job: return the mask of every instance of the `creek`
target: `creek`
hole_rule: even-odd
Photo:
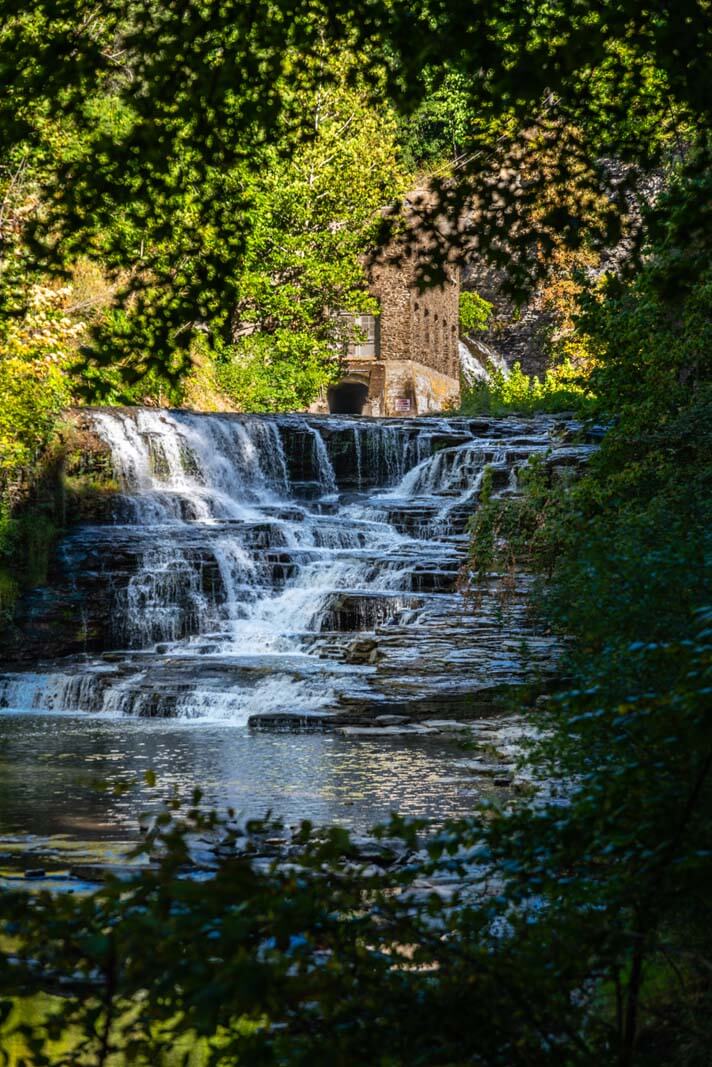
[[[593,446],[578,442],[576,425],[564,417],[477,419],[438,417],[392,420],[340,417],[218,415],[148,409],[84,409],[82,417],[109,458],[118,487],[101,518],[77,524],[61,540],[49,586],[32,594],[26,609],[27,653],[0,665],[0,846],[7,860],[60,868],[71,860],[113,862],[123,844],[135,838],[143,808],[198,784],[211,804],[231,804],[249,817],[270,810],[288,820],[336,821],[363,829],[392,811],[438,819],[468,813],[475,797],[495,788],[496,762],[473,758],[462,737],[514,742],[515,726],[502,709],[504,695],[528,679],[544,685],[557,668],[556,639],[537,630],[527,610],[528,578],[518,574],[503,609],[495,587],[469,599],[457,589],[467,550],[466,522],[476,507],[485,469],[499,495],[518,492],[517,472],[536,454],[557,478],[582,464]],[[154,769],[159,783],[149,790],[142,773]]]

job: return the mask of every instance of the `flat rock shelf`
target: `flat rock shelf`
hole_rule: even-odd
[[[342,745],[433,743],[455,750],[465,730],[481,739],[496,731],[510,688],[534,679],[544,690],[556,669],[559,650],[553,637],[536,630],[527,607],[530,578],[520,574],[510,586],[504,611],[495,579],[479,597],[466,597],[457,589],[467,550],[466,522],[476,509],[485,469],[497,494],[518,493],[518,472],[534,454],[541,456],[554,477],[565,477],[585,463],[594,446],[567,417],[375,419],[344,417],[214,415],[149,409],[84,409],[73,417],[113,469],[115,491],[102,496],[101,518],[74,525],[59,545],[49,585],[28,597],[17,617],[21,635],[2,664],[0,679],[1,734],[19,744],[22,719],[63,721],[64,737],[80,715],[119,733],[122,723],[150,720],[160,735],[159,720],[214,737],[238,730],[241,761],[264,751],[263,735],[275,735],[338,736]],[[200,764],[195,777],[212,780],[220,773]],[[432,796],[417,814],[440,815]],[[387,813],[375,802],[363,822]],[[501,775],[483,772],[482,779],[512,777],[506,767]],[[446,803],[442,815],[462,813]],[[271,798],[256,789],[256,804]],[[150,723],[139,732],[147,745]],[[273,796],[277,815],[283,790]],[[289,759],[280,772],[288,783]]]

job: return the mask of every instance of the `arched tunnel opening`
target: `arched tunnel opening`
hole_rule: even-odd
[[[333,414],[346,414],[357,415],[361,414],[368,398],[368,386],[358,382],[344,382],[337,385],[329,387],[327,394],[329,412]]]

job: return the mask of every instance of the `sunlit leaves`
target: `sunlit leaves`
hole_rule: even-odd
[[[266,146],[288,158],[310,132],[310,118],[301,105],[302,96],[337,82],[333,56],[357,58],[346,74],[348,84],[388,92],[404,111],[416,107],[435,85],[458,114],[452,146],[464,159],[456,182],[439,188],[438,196],[453,218],[472,217],[473,225],[450,233],[450,249],[477,250],[508,269],[512,291],[520,297],[545,268],[553,232],[576,247],[588,236],[611,242],[627,205],[594,164],[604,151],[648,165],[684,139],[709,106],[701,89],[710,64],[703,45],[710,20],[705,7],[689,2],[684,18],[664,9],[645,19],[634,3],[607,2],[598,6],[516,2],[493,8],[479,3],[433,4],[417,9],[402,0],[359,5],[267,2],[246,6],[233,0],[197,0],[181,7],[126,3],[105,11],[84,0],[75,0],[9,19],[6,30],[7,47],[23,61],[5,72],[12,111],[5,114],[10,141],[21,135],[14,117],[38,109],[81,123],[92,151],[69,167],[61,163],[46,189],[55,191],[48,231],[64,239],[46,251],[51,261],[101,243],[101,253],[115,268],[130,272],[126,298],[135,293],[130,347],[156,368],[177,351],[185,364],[191,337],[209,309],[216,334],[228,340],[228,323],[236,295],[230,276],[250,234],[250,217],[238,202],[225,211],[219,176],[241,164],[257,173],[267,165]],[[555,118],[555,128],[579,132],[579,147],[560,141],[555,173],[534,175],[519,142],[524,132]],[[94,128],[86,105],[96,94],[117,96],[133,119],[130,127]],[[438,280],[438,252],[434,248],[423,279]],[[609,211],[594,211],[592,198],[601,192],[612,197]],[[547,189],[554,194],[545,215],[532,209]],[[100,337],[95,348],[99,359],[110,360],[110,340]],[[504,166],[513,173],[503,184],[488,180]],[[193,198],[196,211],[190,222],[183,203]],[[173,272],[183,264],[185,272],[178,287]],[[214,248],[204,240],[206,231],[217,235]]]

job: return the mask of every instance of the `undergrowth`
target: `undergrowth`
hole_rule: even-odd
[[[572,412],[583,414],[594,414],[597,406],[596,397],[585,380],[581,378],[572,365],[566,364],[546,372],[543,378],[525,373],[518,362],[507,375],[495,370],[488,381],[480,381],[467,388],[463,394],[460,411],[464,415],[488,414],[492,415]]]

